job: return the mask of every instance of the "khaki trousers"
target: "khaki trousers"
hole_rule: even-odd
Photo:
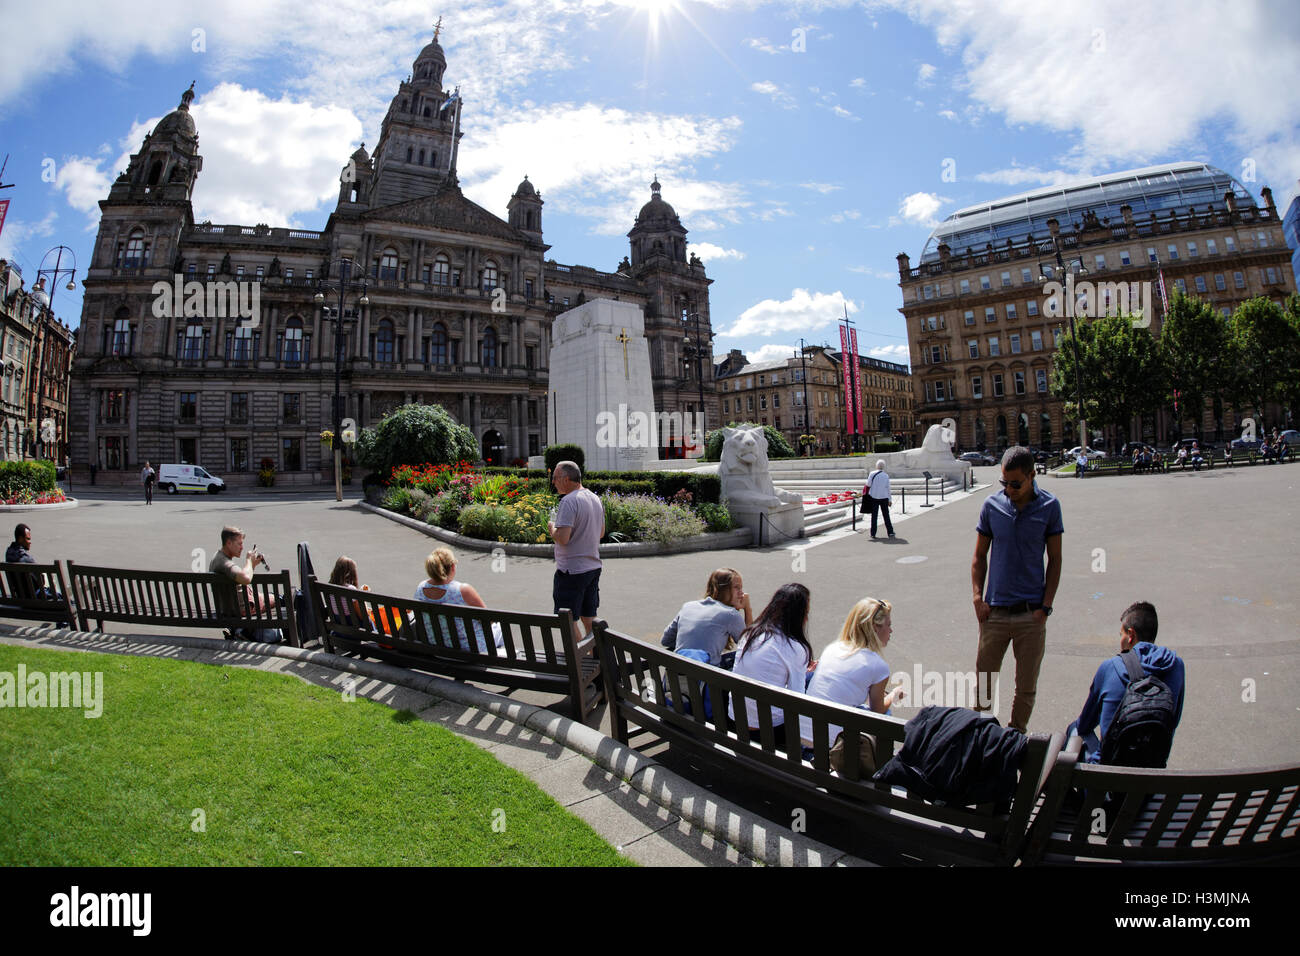
[[[976,667],[977,673],[977,688],[991,688],[998,677],[1008,646],[1012,648],[1015,659],[1015,690],[1009,726],[1025,732],[1036,698],[1036,685],[1045,648],[1045,623],[1041,624],[1035,619],[1033,612],[1013,613],[1001,608],[992,608],[989,618],[980,625]],[[975,710],[988,710],[989,706],[977,706]]]

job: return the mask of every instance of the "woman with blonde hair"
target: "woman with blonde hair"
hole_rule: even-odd
[[[877,598],[864,598],[856,603],[847,616],[838,639],[830,644],[823,653],[806,692],[811,696],[837,703],[887,714],[905,695],[900,687],[886,694],[885,688],[891,671],[880,654],[888,645],[892,633],[891,603]],[[801,721],[801,734],[807,743],[811,743],[811,721],[804,717]],[[831,742],[842,731],[841,727],[834,725],[829,728]]]
[[[706,586],[706,593],[704,599],[685,603],[663,634],[661,642],[664,647],[682,653],[687,650],[707,653],[707,662],[718,667],[729,642],[737,639],[753,622],[749,596],[744,590],[741,573],[729,568],[720,568],[711,573]]]
[[[454,580],[457,566],[455,554],[448,547],[439,547],[427,556],[424,567],[428,578],[417,586],[414,597],[418,600],[455,606],[486,608],[485,602],[471,585]],[[477,652],[487,653],[487,646],[480,622],[474,621],[473,627]],[[457,619],[455,623],[459,645],[462,650],[471,650],[463,621]],[[451,638],[446,618],[440,618],[443,639],[450,644]],[[428,629],[433,630],[432,615],[425,614]],[[502,646],[503,641],[494,634],[494,644]]]

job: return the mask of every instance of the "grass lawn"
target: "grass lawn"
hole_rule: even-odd
[[[352,700],[286,675],[162,659],[40,650],[0,645],[0,672],[15,674],[20,663],[32,672],[102,671],[102,716],[88,719],[81,708],[0,708],[0,865],[626,865],[629,861],[522,775],[438,725],[363,699]]]

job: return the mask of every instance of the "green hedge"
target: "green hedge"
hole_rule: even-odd
[[[44,460],[38,461],[0,461],[0,497],[7,499],[16,496],[22,491],[29,491],[36,494],[54,490],[56,486],[56,469],[53,462]]]
[[[721,499],[721,480],[716,474],[686,472],[593,471],[584,472],[583,485],[598,494],[606,488],[623,493],[644,493],[670,500],[682,489],[691,493],[694,504],[718,504]],[[538,469],[499,467],[489,467],[477,470],[486,474],[503,474],[529,479],[529,491],[550,491],[549,473]],[[640,485],[649,481],[650,487],[627,492],[617,488],[608,488],[608,482],[632,482]]]
[[[796,458],[796,453],[782,434],[772,426],[761,426],[768,444],[767,452],[769,460]],[[709,432],[706,437],[704,460],[712,462],[720,460],[725,437],[721,428]],[[759,427],[755,422],[738,423],[732,422],[725,427],[734,428]]]
[[[892,441],[878,441],[875,447],[875,453],[891,453],[901,451],[902,447],[900,443]]]
[[[544,456],[547,474],[553,472],[555,465],[562,461],[574,461],[585,476],[585,454],[582,448],[576,444],[558,444],[547,447]]]
[[[584,481],[583,486],[597,495],[602,495],[606,492],[621,495],[655,495],[655,487],[653,482],[643,480],[609,479],[592,478]]]

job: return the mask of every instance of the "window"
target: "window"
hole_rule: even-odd
[[[119,317],[114,321],[111,346],[111,354],[117,356],[127,356],[131,354],[131,332],[129,318],[124,316],[119,311]]]
[[[933,401],[932,390],[932,383],[928,382],[925,382],[925,400],[927,403]]]
[[[1231,236],[1224,236],[1225,251],[1229,253],[1234,253],[1236,249],[1235,237]]]
[[[986,275],[980,277],[981,290],[989,290],[991,287],[990,277]]]
[[[1026,391],[1025,378],[1025,373],[1022,371],[1014,371],[1015,394],[1020,395],[1024,395]]]
[[[421,281],[427,284],[431,282],[431,267],[427,264],[423,264],[421,271]]]
[[[537,367],[536,360],[537,346],[529,345],[525,347],[525,367],[528,369],[534,369]]]
[[[996,357],[1000,355],[1000,346],[998,337],[994,336],[989,338],[989,353],[990,357]]]
[[[1031,331],[1031,348],[1035,351],[1041,350],[1043,346],[1042,341],[1042,333],[1038,330]]]
[[[248,446],[250,441],[246,438],[231,438],[230,443],[230,472],[244,472],[249,470],[249,453]]]
[[[392,249],[386,249],[382,254],[380,260],[378,278],[383,279],[397,279],[398,259],[396,251]]]
[[[482,281],[481,288],[484,290],[491,290],[496,288],[498,284],[498,268],[496,263],[491,260],[486,260],[482,272]]]
[[[1032,317],[1039,315],[1039,309],[1037,301],[1032,299],[1027,302],[1027,315]]]
[[[1022,284],[1031,284],[1033,281],[1031,270],[1027,267],[1023,267],[1021,271],[1022,279]]]
[[[1265,270],[1266,281],[1268,285],[1277,284],[1278,281],[1276,267],[1267,267]]]
[[[992,323],[996,321],[996,313],[994,307],[988,306],[985,310],[985,315],[986,323]]]
[[[1053,330],[1053,339],[1054,347],[1059,347],[1062,336],[1062,330],[1059,326]]]
[[[284,279],[288,281],[292,280],[294,276],[294,269],[291,267],[284,269]]]
[[[970,286],[969,279],[961,279],[959,285],[959,290],[961,294],[968,294],[970,291]]]
[[[1214,279],[1216,291],[1226,291],[1226,282],[1223,274],[1215,274]]]
[[[1246,286],[1243,272],[1238,271],[1234,273],[1234,284],[1236,289],[1244,289]]]
[[[1021,338],[1019,333],[1013,333],[1009,336],[1010,344],[1010,350],[1012,354],[1019,354],[1021,351]]]
[[[282,397],[283,417],[283,423],[287,425],[294,425],[301,424],[301,408],[300,393],[284,393]]]
[[[1221,316],[1226,319],[1230,317],[1231,313],[1230,309],[1225,306],[1220,309]]]
[[[282,360],[286,366],[296,367],[303,361],[303,332],[302,321],[295,317],[287,321],[283,336],[282,351]]]
[[[245,267],[241,265],[236,268],[236,278],[242,280],[244,275]]]
[[[754,400],[752,395],[750,395],[746,397],[747,399],[747,410],[752,412],[754,409]],[[796,404],[799,404],[798,397],[796,395]]]
[[[1095,267],[1096,271],[1104,271],[1106,268],[1106,258],[1104,254],[1095,254]]]
[[[251,326],[240,325],[235,329],[231,343],[232,351],[230,357],[233,361],[242,363],[247,362],[253,357],[253,331]]]
[[[1011,274],[1008,270],[1001,273],[1001,286],[1005,288],[1012,286]]]
[[[1015,303],[1008,303],[1006,306],[1006,316],[1008,321],[1018,321],[1017,309]]]
[[[1175,279],[1174,283],[1175,289],[1182,293],[1186,294],[1186,284],[1184,279],[1182,277]]]
[[[945,401],[945,384],[941,381],[936,381],[934,384],[934,394],[936,403]]]
[[[1207,255],[1213,256],[1218,254],[1217,245],[1215,239],[1206,239]]]
[[[995,373],[993,376],[993,394],[995,398],[1003,397],[1004,393],[1003,377],[1001,373]]]
[[[1203,276],[1199,275],[1195,277],[1195,285],[1197,292],[1202,293],[1207,292],[1207,284]]]
[[[482,343],[482,367],[492,368],[497,367],[498,351],[498,342],[496,333],[493,328],[489,327],[483,332]]]
[[[930,355],[929,362],[931,364],[941,364],[941,351],[940,346],[936,345],[930,346],[929,355]]]
[[[1158,257],[1156,252],[1155,247],[1147,247],[1147,253],[1149,262],[1153,263],[1158,261]]]
[[[207,276],[211,277],[215,276],[216,266],[214,263],[207,263]]]
[[[433,283],[436,285],[446,286],[450,284],[450,264],[448,258],[444,255],[440,255],[436,257],[433,270]]]
[[[765,375],[761,374],[758,377],[758,384],[760,387],[765,385]]]
[[[933,287],[930,285],[925,285],[923,288],[923,293],[924,299],[928,300],[933,297]]]
[[[1179,257],[1178,248],[1176,244],[1169,244],[1167,247],[1169,261],[1176,261]]]
[[[1266,248],[1269,244],[1268,234],[1264,231],[1259,231],[1256,233],[1257,245],[1258,248]]]
[[[729,413],[730,410],[729,405],[730,399],[723,399],[722,404],[722,408],[721,410],[724,415]]]
[[[964,319],[965,325],[970,326],[975,325],[975,318],[973,310],[966,310],[964,313]]]
[[[101,423],[110,424],[122,423],[125,419],[126,409],[126,393],[121,390],[101,390],[99,416]]]
[[[1036,381],[1036,388],[1039,393],[1047,393],[1047,373],[1045,369],[1035,369]]]
[[[177,443],[179,462],[192,464],[197,462],[197,440],[194,438],[180,438]]]
[[[1120,261],[1122,266],[1130,266],[1131,264],[1130,250],[1120,250]]]
[[[968,344],[969,358],[979,358],[979,344],[977,339],[969,339]]]
[[[246,424],[248,420],[248,405],[249,392],[232,392],[230,396],[230,424]]]
[[[390,364],[394,362],[395,342],[395,335],[392,321],[385,319],[380,322],[375,334],[373,350],[374,361],[379,364]]]
[[[1198,248],[1196,242],[1192,241],[1187,241],[1187,249],[1189,258],[1196,258],[1198,255]]]
[[[971,380],[971,393],[973,399],[983,399],[982,384],[982,376],[974,376]]]
[[[179,406],[178,421],[182,424],[195,424],[197,420],[197,392],[181,392],[179,396]]]
[[[287,472],[302,471],[302,438],[283,438],[282,443],[282,470]]]
[[[759,397],[759,407],[761,411],[766,411],[768,407],[767,395],[762,393]]]
[[[204,346],[205,336],[203,327],[200,322],[191,322],[186,328],[183,339],[182,358],[186,363],[199,362],[204,356]]]
[[[138,268],[147,264],[145,260],[145,251],[146,247],[142,232],[136,231],[131,234],[125,246],[125,254],[122,259],[121,266],[128,269]]]
[[[533,278],[526,278],[524,282],[525,287],[524,291],[527,298],[532,299],[534,296],[534,282]]]
[[[773,409],[778,409],[780,406],[780,397],[779,393],[773,393],[772,398],[772,405]]]
[[[930,316],[926,319],[925,326],[931,331],[936,331],[939,327],[939,321],[937,316]]]
[[[305,279],[310,282],[314,277],[314,269],[305,269]]]

